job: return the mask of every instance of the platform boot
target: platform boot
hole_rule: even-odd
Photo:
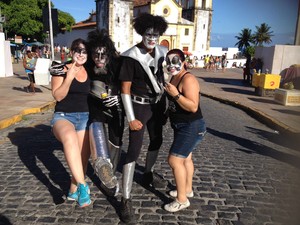
[[[122,221],[126,223],[134,223],[136,219],[135,217],[134,210],[132,206],[131,196],[130,195],[131,193],[133,180],[135,168],[135,162],[130,162],[132,163],[125,164],[123,167],[123,183],[122,181],[123,195],[121,201],[121,205],[120,216]]]

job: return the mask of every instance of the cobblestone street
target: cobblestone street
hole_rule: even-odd
[[[300,175],[299,152],[292,142],[289,147],[276,139],[281,137],[245,113],[235,108],[203,97],[202,106],[208,127],[208,134],[193,155],[195,165],[194,188],[195,197],[190,199],[191,205],[188,209],[175,213],[168,213],[162,209],[163,204],[172,201],[166,192],[174,187],[173,175],[167,162],[168,149],[172,141],[172,130],[168,123],[165,128],[162,150],[156,165],[157,172],[165,177],[169,182],[168,187],[161,189],[153,189],[141,186],[141,181],[148,140],[146,135],[141,155],[136,170],[132,194],[135,210],[138,220],[138,224],[160,224],[167,225],[171,224],[240,225],[278,225],[299,225],[299,208]],[[24,116],[22,121],[8,128],[1,130],[0,144],[0,224],[26,225],[31,224],[105,224],[110,225],[121,224],[118,216],[121,197],[120,193],[116,198],[108,198],[102,192],[99,180],[94,176],[91,165],[88,170],[87,180],[91,188],[92,205],[81,210],[74,202],[64,201],[69,185],[69,173],[63,154],[61,145],[54,137],[51,132],[50,122],[52,114],[52,110],[42,113]],[[127,148],[127,132],[125,132],[124,141],[124,152]],[[121,179],[121,166],[118,174]]]

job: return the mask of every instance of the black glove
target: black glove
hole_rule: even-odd
[[[53,61],[49,69],[50,74],[53,76],[65,76],[66,74],[66,72],[64,70],[65,68],[68,69],[65,63],[59,63],[55,61]]]

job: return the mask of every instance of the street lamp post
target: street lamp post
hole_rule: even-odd
[[[51,54],[51,58],[52,60],[56,59],[54,57],[54,50],[53,35],[52,19],[51,8],[51,0],[48,0],[49,16],[49,26],[50,38]]]

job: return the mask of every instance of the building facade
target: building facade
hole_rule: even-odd
[[[96,13],[91,13],[90,18],[74,25],[71,32],[66,32],[63,34],[58,34],[53,42],[68,46],[76,37],[86,38],[88,32],[96,27],[107,29],[118,51],[122,52],[141,41],[141,37],[135,32],[132,25],[133,19],[141,13],[147,12],[156,15],[163,16],[168,23],[168,28],[164,34],[160,37],[160,44],[166,46],[170,49],[177,48],[190,52],[205,52],[209,50],[210,44],[210,37],[212,21],[212,0],[96,0]]]

